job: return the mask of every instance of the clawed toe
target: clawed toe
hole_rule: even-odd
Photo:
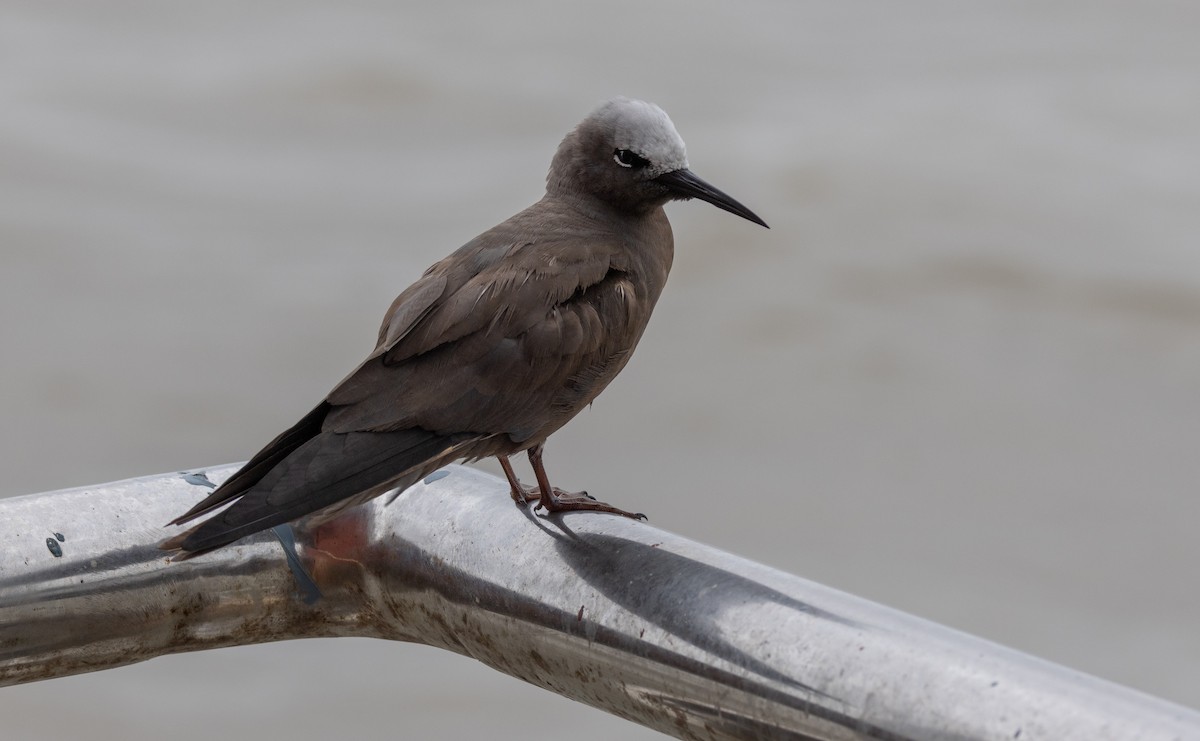
[[[536,487],[521,486],[520,490],[516,489],[512,489],[510,493],[515,503],[523,507],[540,500],[540,493]]]
[[[542,498],[538,504],[538,508],[545,508],[549,513],[571,511],[592,511],[613,514],[641,520],[647,519],[644,514],[630,512],[598,500],[585,492],[573,493],[568,493],[555,489],[553,497]]]
[[[570,507],[575,503],[596,501],[585,492],[572,493],[564,491],[556,487],[552,487],[552,495],[548,497],[542,497],[539,488],[534,487],[538,501],[535,509],[544,509],[550,512],[563,510],[563,505]]]
[[[639,520],[647,520],[646,514],[630,512],[598,500],[585,491],[573,493],[553,487],[551,497],[542,496],[539,487],[522,486],[518,489],[511,489],[512,498],[518,506],[525,507],[532,505],[535,510],[544,510],[550,513],[573,511],[593,511],[619,515]]]

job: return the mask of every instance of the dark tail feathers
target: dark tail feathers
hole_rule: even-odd
[[[161,549],[183,551],[174,558],[179,561],[226,545],[243,537],[324,509],[341,501],[370,492],[381,493],[394,486],[407,487],[429,472],[425,469],[441,460],[471,435],[442,436],[420,429],[385,432],[318,433],[300,439],[306,432],[303,426],[320,408],[278,438],[212,494],[174,522],[185,522],[237,498],[226,510],[159,545]]]

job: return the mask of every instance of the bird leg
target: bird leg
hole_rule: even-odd
[[[529,487],[522,484],[517,477],[507,456],[498,454],[497,458],[510,485],[512,499],[518,504],[523,506],[528,504],[529,500],[536,500],[541,497],[536,487]]]
[[[510,493],[514,501],[519,505],[523,506],[542,499],[540,487],[524,485],[518,479],[507,456],[496,456],[502,467],[510,485]],[[575,496],[556,488],[551,491],[560,496]]]
[[[646,519],[645,514],[629,512],[597,500],[585,492],[570,493],[551,487],[543,463],[543,444],[538,444],[527,450],[528,457],[540,486],[528,493],[532,495],[536,491],[539,501],[537,507],[543,507],[550,513],[566,511],[596,511],[620,515],[636,519]],[[515,476],[510,476],[510,484],[515,480]],[[506,467],[506,472],[512,469]]]

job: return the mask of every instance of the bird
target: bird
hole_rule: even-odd
[[[219,487],[168,525],[180,525],[216,513],[159,545],[177,561],[192,558],[261,531],[307,516],[314,525],[389,491],[401,492],[450,462],[498,458],[515,503],[552,512],[589,511],[644,518],[581,493],[570,493],[550,486],[542,457],[547,439],[593,401],[627,364],[647,325],[673,264],[673,234],[663,208],[669,201],[698,199],[767,228],[757,214],[691,172],[684,143],[668,115],[654,103],[618,96],[599,105],[562,139],[551,161],[542,199],[473,239],[431,267],[392,302],[383,319],[374,351],[297,423],[273,439]],[[508,458],[526,452],[538,485],[522,485]]]

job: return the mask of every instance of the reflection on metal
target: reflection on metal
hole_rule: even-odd
[[[366,636],[426,643],[470,656],[514,676],[680,738],[927,739],[1200,739],[1200,714],[859,599],[624,518],[587,513],[537,517],[513,505],[502,480],[457,465],[413,488],[387,507],[381,498],[316,528],[300,525],[258,535],[190,562],[169,563],[155,544],[170,533],[161,526],[231,473],[232,465],[204,472],[186,472],[0,501],[0,684],[21,683],[128,664],[168,653],[312,636]]]

